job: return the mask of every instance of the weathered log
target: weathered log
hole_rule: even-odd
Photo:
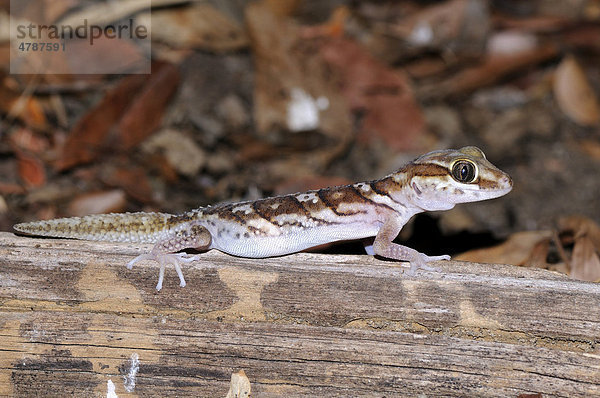
[[[542,270],[509,266],[448,261],[435,263],[440,272],[419,271],[413,276],[404,275],[398,263],[363,256],[304,253],[269,259],[242,259],[210,251],[184,269],[188,286],[180,288],[174,270],[168,269],[163,290],[155,291],[159,265],[146,261],[129,270],[123,265],[150,246],[18,237],[9,233],[0,233],[0,396],[106,396],[110,380],[118,397],[134,394],[145,396],[190,396],[225,397],[233,371],[244,370],[251,383],[253,397],[308,396],[515,396],[540,392],[544,396],[600,396],[600,286]]]

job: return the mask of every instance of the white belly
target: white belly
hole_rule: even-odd
[[[248,237],[241,236],[237,238],[229,234],[218,236],[213,235],[211,247],[232,255],[251,258],[260,258],[283,255],[297,252],[320,245],[336,241],[361,239],[375,236],[379,229],[379,225],[363,224],[342,224],[340,225],[328,225],[288,232],[275,236],[257,236],[252,234]]]

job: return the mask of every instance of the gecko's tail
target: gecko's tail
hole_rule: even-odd
[[[153,243],[159,240],[162,233],[169,229],[170,225],[169,220],[175,216],[165,213],[114,213],[110,214],[103,214],[31,222],[18,224],[13,227],[16,231],[29,235],[80,239],[89,240],[112,242]]]

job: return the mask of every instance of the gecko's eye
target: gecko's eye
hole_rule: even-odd
[[[476,176],[476,166],[472,162],[465,160],[460,160],[455,163],[452,168],[452,172],[451,173],[453,178],[457,181],[461,183],[471,183],[475,180]]]

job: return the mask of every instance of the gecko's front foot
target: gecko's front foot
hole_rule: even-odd
[[[413,258],[410,259],[410,265],[409,269],[404,272],[408,275],[414,275],[418,269],[422,269],[427,271],[440,272],[441,269],[427,265],[427,263],[435,261],[445,260],[449,260],[452,258],[448,255],[431,256],[418,252],[416,252]]]
[[[149,260],[157,262],[160,266],[159,275],[159,279],[156,288],[157,292],[161,290],[164,279],[165,268],[166,264],[172,264],[174,267],[180,279],[180,287],[185,287],[186,283],[181,268],[181,263],[188,263],[195,260],[199,255],[193,255],[191,256],[186,253],[155,253],[151,252],[137,256],[137,257],[127,263],[127,268],[131,270],[134,264],[140,261]]]

